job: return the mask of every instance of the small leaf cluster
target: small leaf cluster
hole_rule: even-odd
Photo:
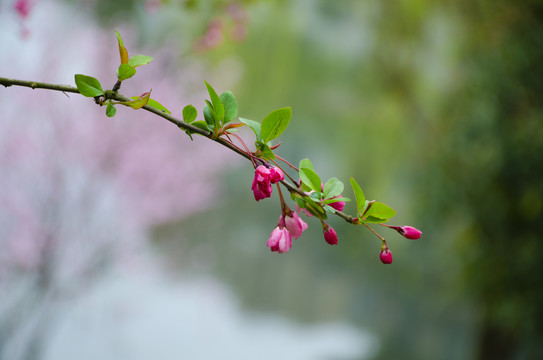
[[[326,219],[328,214],[333,214],[337,211],[329,205],[338,202],[347,202],[352,201],[348,198],[341,196],[344,189],[344,185],[341,181],[334,177],[328,180],[324,185],[315,170],[313,165],[310,160],[306,158],[300,161],[299,167],[300,189],[306,193],[306,196],[301,196],[299,193],[291,192],[291,196],[298,206],[305,209],[314,216],[322,220]]]
[[[148,64],[154,58],[144,55],[136,55],[129,58],[127,49],[125,47],[120,34],[117,30],[116,32],[121,63],[116,71],[117,81],[111,90],[104,91],[102,86],[98,79],[90,76],[79,74],[75,74],[75,83],[77,88],[82,95],[88,97],[93,97],[98,105],[106,105],[106,116],[113,117],[116,113],[115,105],[120,104],[136,109],[142,108],[143,106],[148,105],[170,114],[171,112],[156,100],[150,98],[151,90],[140,95],[131,97],[131,100],[125,101],[114,101],[121,86],[121,82],[135,76],[137,67]]]
[[[257,150],[254,155],[257,157],[269,160],[274,160],[275,158],[273,151],[277,146],[272,147],[271,142],[281,135],[286,129],[291,119],[292,111],[290,107],[285,107],[273,111],[266,116],[261,123],[253,120],[241,118],[239,120],[244,124],[253,130],[256,138],[255,145]]]
[[[357,212],[357,218],[360,223],[382,223],[387,221],[396,215],[395,210],[383,203],[374,200],[370,201],[365,199],[363,191],[354,178],[350,177],[350,181],[355,195]]]
[[[229,124],[238,114],[238,104],[236,99],[231,91],[225,91],[219,96],[212,86],[208,82],[204,82],[210,96],[210,100],[205,100],[206,104],[203,109],[204,120],[196,120],[198,113],[196,108],[192,105],[188,105],[183,108],[182,114],[185,122],[203,130],[208,131],[212,134],[212,138],[216,139],[223,135],[227,134],[237,127],[244,125],[242,124]],[[188,130],[184,131],[192,138],[193,131]]]

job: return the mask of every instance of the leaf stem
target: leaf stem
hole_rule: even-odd
[[[365,223],[362,224],[366,227],[372,232],[387,246],[386,240],[381,236],[373,229],[368,225]]]

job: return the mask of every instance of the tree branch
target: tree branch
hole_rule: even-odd
[[[221,138],[213,139],[210,132],[203,130],[185,122],[158,109],[145,104],[143,109],[163,118],[174,124],[178,127],[185,130],[189,130],[194,133],[196,133],[216,142],[226,147],[249,160],[251,160],[250,156],[238,148]],[[78,88],[67,85],[54,84],[31,81],[27,81],[0,77],[0,85],[6,87],[15,86],[28,87],[34,89],[42,89],[74,93],[80,94]],[[306,194],[295,186],[283,180],[281,182],[290,192],[294,192],[306,197]],[[355,223],[358,219],[338,211],[334,213],[350,223]],[[124,102],[134,100],[114,92],[110,99]]]

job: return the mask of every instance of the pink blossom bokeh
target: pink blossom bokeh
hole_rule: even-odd
[[[90,99],[73,94],[16,87],[0,88],[0,284],[3,295],[0,303],[1,331],[7,330],[10,335],[0,341],[0,356],[25,357],[25,343],[21,337],[34,341],[31,333],[43,332],[36,319],[47,312],[58,299],[83,287],[107,265],[129,262],[148,237],[151,227],[162,223],[175,221],[213,206],[221,190],[220,172],[239,161],[237,156],[217,144],[194,135],[194,142],[173,124],[148,112],[119,106],[115,118],[105,117],[105,107],[100,108]],[[15,13],[0,13],[1,77],[74,85],[73,74],[81,73],[99,78],[104,88],[111,88],[116,80],[115,71],[119,63],[116,37],[112,29],[101,29],[86,15],[58,2],[37,2],[25,19],[30,34],[22,37],[17,25],[20,20]],[[137,48],[134,31],[120,27],[130,55],[145,54],[156,58],[148,65],[139,67],[136,77],[124,82],[120,92],[128,96],[136,96],[152,89],[152,96],[180,118],[182,106],[191,103],[201,110],[205,96],[202,70],[175,65],[174,51],[161,50],[150,52]],[[34,310],[20,313],[25,306]]]

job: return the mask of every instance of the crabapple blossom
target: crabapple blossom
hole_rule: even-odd
[[[390,250],[387,248],[389,247],[386,247],[382,249],[380,254],[380,258],[383,264],[391,264],[392,262],[392,256]]]
[[[293,211],[290,211],[285,214],[287,215],[282,215],[283,219],[284,217],[285,226],[289,231],[294,239],[296,239],[300,237],[303,231],[307,229],[308,225],[299,217],[297,213]]]
[[[409,239],[415,240],[420,238],[422,233],[422,231],[410,226],[389,226],[394,229],[400,234],[406,238]]]
[[[280,169],[276,167],[268,168],[263,165],[259,165],[255,170],[255,176],[252,184],[252,188],[256,202],[257,201],[270,197],[272,192],[272,188],[271,184],[274,184],[284,179],[284,174]]]
[[[279,224],[272,232],[267,242],[267,246],[270,247],[271,251],[274,252],[284,253],[289,251],[292,245],[292,240],[291,235],[288,229]]]
[[[330,226],[327,224],[323,224],[325,225],[323,228],[325,241],[329,244],[332,245],[337,245],[338,241],[337,234],[335,230]]]

